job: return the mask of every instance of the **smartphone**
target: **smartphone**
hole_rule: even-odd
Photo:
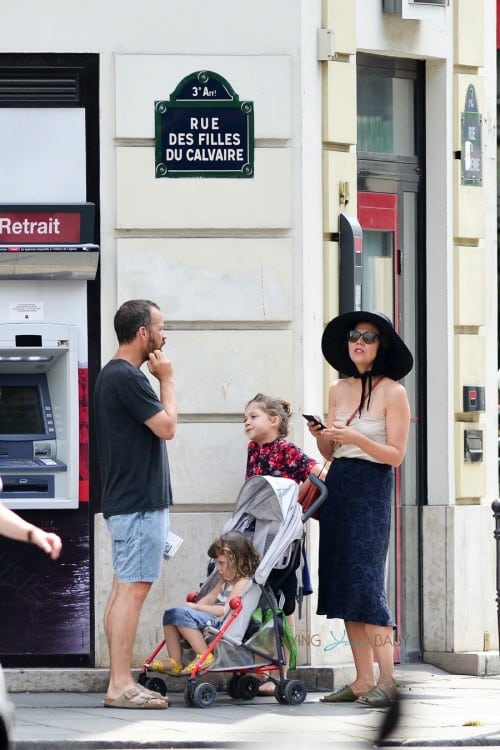
[[[323,422],[313,415],[307,414],[302,414],[303,417],[309,422],[311,422],[316,425],[319,425],[321,429],[325,429],[327,427],[326,426]]]

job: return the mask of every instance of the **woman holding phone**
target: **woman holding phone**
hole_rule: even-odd
[[[413,356],[384,314],[357,310],[335,317],[326,327],[322,339],[322,351],[329,364],[344,376],[330,385],[327,426],[310,424],[309,429],[316,439],[319,450],[325,458],[334,457],[326,478],[329,495],[322,508],[320,520],[318,614],[343,619],[353,654],[356,675],[353,683],[323,698],[328,703],[357,701],[365,706],[382,707],[390,705],[395,696],[393,645],[395,623],[388,605],[384,586],[385,568],[389,541],[394,468],[401,464],[405,455],[410,423],[410,409],[405,388],[398,381],[411,371]],[[374,659],[379,665],[379,675],[376,681],[373,665]]]

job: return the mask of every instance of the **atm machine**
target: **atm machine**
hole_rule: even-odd
[[[3,481],[2,502],[36,525],[59,534],[63,541],[62,555],[55,562],[37,548],[4,538],[0,540],[0,594],[9,617],[0,619],[0,660],[4,666],[71,666],[91,663],[92,580],[89,499],[87,281],[95,278],[100,250],[94,243],[94,204],[0,204],[0,475]]]
[[[2,500],[12,508],[38,509],[45,508],[62,509],[79,507],[79,453],[78,449],[79,429],[77,327],[68,325],[3,323],[0,327],[0,475],[3,481]]]

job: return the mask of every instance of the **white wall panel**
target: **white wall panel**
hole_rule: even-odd
[[[255,395],[255,388],[244,397],[240,408],[242,420],[223,423],[203,421],[190,423],[179,421],[175,438],[168,443],[168,448],[175,505],[223,505],[233,504],[244,482],[246,468],[248,440],[244,432],[243,412],[247,402]],[[291,432],[287,438],[301,446],[300,439]],[[311,457],[321,460],[318,451],[310,451]]]
[[[248,179],[206,178],[176,179],[155,177],[154,148],[145,147],[129,148],[120,147],[116,149],[117,169],[117,228],[122,229],[170,229],[187,227],[191,229],[216,228],[285,229],[291,226],[291,205],[292,183],[291,150],[286,148],[276,149],[271,148],[255,149],[255,177]]]
[[[292,400],[294,382],[292,353],[293,339],[291,331],[187,330],[175,331],[168,331],[166,345],[164,350],[174,363],[179,414],[216,413],[243,413],[245,404],[258,390]]]
[[[462,246],[455,246],[455,258],[456,278],[454,291],[455,297],[455,305],[454,309],[455,325],[462,326],[485,326],[486,316],[486,253],[484,247]]]
[[[0,184],[0,202],[11,203],[37,203],[86,202],[85,131],[85,112],[83,108],[8,108],[2,107],[0,121],[0,158],[2,177]]]
[[[132,298],[148,298],[157,301],[168,321],[206,321],[223,319],[227,321],[284,321],[292,319],[292,295],[293,261],[291,239],[200,238],[152,239],[137,238],[117,240],[117,291],[119,303]]]
[[[175,437],[168,445],[174,500],[175,504],[233,504],[245,478],[248,440],[245,435],[243,425],[243,410],[246,403],[254,395],[253,391],[240,406],[242,418],[240,423],[201,422],[195,423],[179,423]]]
[[[291,58],[278,55],[269,56],[193,55],[126,55],[118,54],[115,59],[116,87],[116,138],[154,138],[154,101],[168,99],[182,79],[200,70],[210,70],[225,78],[242,101],[248,100],[254,102],[255,120],[255,138],[270,138],[289,139],[291,135]]]

